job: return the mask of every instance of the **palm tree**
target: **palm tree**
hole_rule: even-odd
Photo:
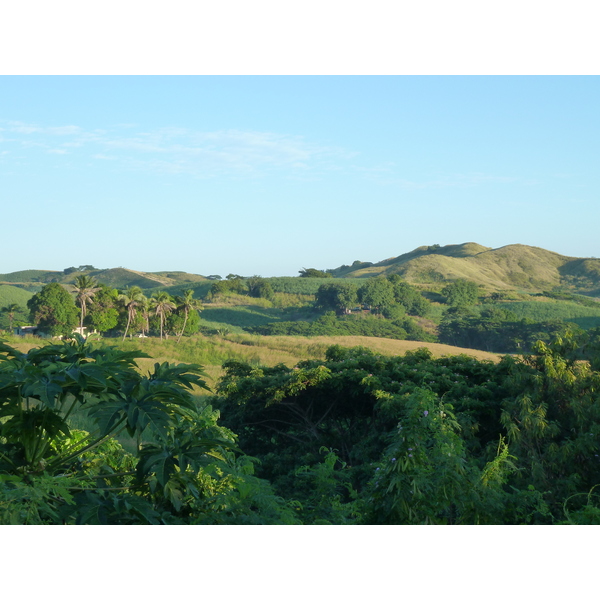
[[[9,305],[2,308],[0,312],[7,314],[9,321],[9,328],[12,334],[13,327],[13,323],[15,314],[22,308],[18,305],[14,303]]]
[[[137,286],[133,286],[125,289],[117,298],[121,301],[128,312],[128,319],[123,338],[123,342],[125,339],[131,323],[136,317],[138,308],[143,305],[144,300],[146,299],[142,292],[141,288]]]
[[[184,291],[184,296],[176,296],[177,310],[183,310],[185,316],[183,326],[179,334],[177,343],[179,343],[186,327],[188,318],[190,311],[196,309],[196,310],[200,307],[200,303],[195,299],[193,297],[193,290],[188,289]]]
[[[87,312],[87,307],[88,303],[93,303],[92,299],[95,294],[101,287],[96,287],[97,282],[93,277],[86,275],[82,275],[75,278],[75,283],[76,301],[80,307],[80,332],[83,336],[83,322]]]
[[[142,315],[143,319],[142,332],[144,338],[149,332],[150,328],[149,318],[150,314],[151,302],[149,298],[142,296],[142,299],[140,303],[140,308]]]
[[[152,307],[155,311],[155,313],[160,319],[160,338],[163,339],[163,335],[164,323],[166,315],[176,308],[176,306],[173,302],[171,297],[166,291],[159,291],[151,297]]]

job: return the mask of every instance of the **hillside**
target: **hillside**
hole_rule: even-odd
[[[435,284],[462,278],[474,281],[489,290],[523,289],[529,291],[541,291],[559,288],[591,295],[600,295],[600,259],[567,257],[541,248],[518,244],[493,249],[472,243],[440,247],[434,246],[424,246],[405,254],[376,263],[365,263],[357,261],[351,266],[343,266],[329,271],[336,277],[346,277],[363,278],[397,273],[411,283],[420,284]]]

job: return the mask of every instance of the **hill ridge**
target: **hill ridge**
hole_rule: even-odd
[[[420,246],[406,253],[377,262],[355,261],[351,264],[328,270],[335,278],[355,278],[364,279],[376,276],[399,275],[408,282],[426,288],[439,286],[458,279],[472,280],[487,290],[508,290],[545,291],[557,289],[600,297],[600,259],[567,256],[539,247],[518,243],[492,248],[473,242],[459,244]],[[0,275],[0,284],[17,285],[35,291],[36,287],[55,281],[65,285],[73,284],[76,276],[80,274],[92,275],[100,282],[120,289],[134,285],[147,289],[163,287],[170,288],[210,283],[205,276],[178,271],[147,272],[121,267],[76,271],[24,270]]]
[[[560,287],[594,295],[600,295],[600,259],[570,257],[540,247],[523,244],[510,244],[497,248],[490,248],[471,242],[461,244],[422,246],[404,254],[375,263],[355,261],[351,266],[345,265],[328,271],[336,277],[364,278],[398,274],[410,283],[423,285],[440,284],[458,279],[472,280],[486,288],[499,290],[516,289],[527,289],[533,291],[541,291]]]

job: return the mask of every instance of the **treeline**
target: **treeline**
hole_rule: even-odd
[[[366,281],[356,280],[335,280],[320,284],[316,291],[314,305],[315,310],[325,314],[313,321],[284,321],[248,328],[251,332],[263,335],[300,335],[305,336],[328,335],[351,335],[381,337],[422,341],[436,341],[435,337],[419,326],[411,316],[424,316],[429,314],[431,303],[412,286],[404,281],[397,274],[386,278],[373,278]],[[313,277],[317,282],[320,278]]]
[[[493,307],[483,309],[480,313],[458,310],[447,310],[438,329],[438,338],[441,343],[462,347],[502,353],[515,353],[530,352],[537,341],[548,342],[556,336],[563,336],[568,332],[581,335],[583,331],[573,323],[558,320],[548,321],[536,321],[529,319],[519,319],[509,310]]]
[[[76,278],[73,293],[68,292],[60,283],[49,283],[27,301],[27,306],[30,312],[30,322],[37,326],[41,333],[52,336],[70,336],[77,327],[85,327],[90,331],[96,331],[108,336],[147,335],[153,334],[163,336],[174,335],[181,336],[196,333],[199,329],[201,305],[193,298],[193,292],[189,289],[179,296],[171,296],[165,291],[157,291],[147,298],[139,287],[133,286],[120,291],[98,282],[92,277],[83,275]]]

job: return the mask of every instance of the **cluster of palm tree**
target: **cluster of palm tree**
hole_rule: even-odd
[[[150,329],[149,320],[151,314],[157,315],[160,322],[160,339],[164,338],[164,327],[167,316],[174,310],[182,310],[184,314],[184,323],[178,335],[177,343],[180,342],[186,327],[190,311],[200,308],[200,303],[193,298],[193,290],[185,290],[183,296],[172,297],[165,291],[156,292],[149,299],[144,295],[142,289],[137,286],[132,286],[122,291],[118,296],[118,300],[127,311],[128,318],[123,337],[125,339],[129,331],[131,323],[135,321],[137,315],[140,311],[144,320],[143,333],[147,333]],[[97,282],[92,276],[82,275],[75,278],[76,303],[80,306],[80,326],[83,327],[83,321],[87,312],[88,305],[93,302],[94,295],[101,288],[97,286]]]

